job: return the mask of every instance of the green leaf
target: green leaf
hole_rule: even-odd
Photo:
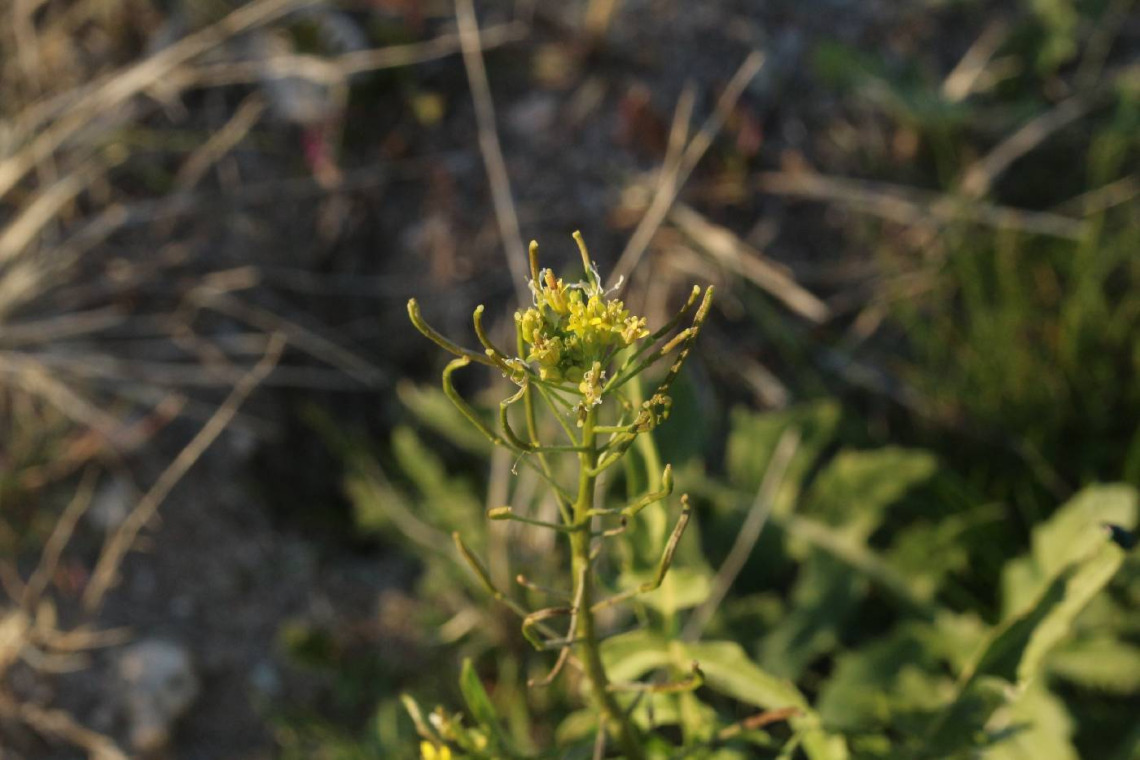
[[[709,422],[721,418],[720,410],[711,407],[717,395],[699,391],[699,387],[694,381],[688,368],[676,378],[669,390],[672,401],[668,420],[651,433],[658,449],[662,462],[683,462],[697,457],[707,450],[712,435],[716,432],[718,439],[724,431],[714,431]]]
[[[1123,551],[1114,544],[1106,544],[1095,556],[1078,565],[1075,571],[1067,578],[1063,597],[1049,612],[1034,630],[1027,644],[1017,671],[1018,681],[1024,683],[1033,678],[1038,671],[1045,656],[1068,635],[1074,620],[1092,598],[1106,586],[1119,568],[1123,560]]]
[[[1038,44],[1036,52],[1038,69],[1044,73],[1051,73],[1058,67],[1077,55],[1079,48],[1079,27],[1081,20],[1077,7],[1072,0],[1030,0],[1027,4],[1042,26],[1045,38]]]
[[[576,743],[590,740],[596,733],[598,726],[598,715],[593,709],[583,709],[572,712],[561,721],[555,731],[555,741],[558,746],[565,747]]]
[[[465,658],[462,666],[460,680],[460,688],[469,711],[478,725],[485,729],[493,744],[502,751],[510,754],[508,749],[509,743],[502,730],[498,714],[474,668],[470,658]]]
[[[1137,493],[1135,489],[1122,485],[1087,487],[1057,510],[1048,520],[1034,529],[1032,537],[1032,554],[1040,570],[1049,576],[1073,561],[1085,557],[1103,543],[1105,534],[1102,524],[1106,522],[1117,524],[1131,530],[1137,526]]]
[[[411,481],[417,492],[416,514],[426,522],[447,530],[458,530],[466,537],[472,537],[475,549],[481,548],[482,536],[486,534],[482,498],[477,495],[471,483],[461,477],[448,477],[448,469],[441,458],[410,427],[398,427],[392,433],[392,451],[403,475]]]
[[[798,514],[776,519],[792,540],[793,554],[807,555],[793,589],[791,611],[764,641],[762,662],[782,676],[796,678],[817,658],[830,652],[840,640],[840,632],[867,593],[867,576],[898,592],[911,606],[924,606],[933,589],[928,586],[922,598],[915,587],[866,545],[866,540],[880,524],[887,508],[902,498],[913,487],[931,478],[937,470],[937,462],[930,454],[893,447],[867,451],[844,451],[837,455],[818,476],[805,500],[804,515]],[[863,571],[859,574],[850,572],[852,567]]]
[[[864,578],[833,557],[822,553],[810,555],[802,565],[793,589],[789,611],[771,633],[764,637],[761,647],[761,660],[767,668],[782,677],[796,679],[817,658],[830,652],[839,642],[841,629],[865,595],[868,584]]]
[[[742,408],[733,410],[726,454],[726,466],[730,480],[735,487],[748,493],[755,493],[763,479],[774,451],[785,431],[796,429],[800,435],[800,443],[785,473],[784,484],[776,498],[774,514],[782,514],[788,511],[799,491],[800,485],[815,461],[834,436],[840,417],[840,406],[833,401],[822,401],[775,413],[758,414]]]
[[[425,497],[429,498],[447,494],[450,485],[446,467],[435,451],[426,445],[415,431],[408,427],[402,426],[396,428],[392,434],[392,450],[401,471]]]
[[[1040,685],[1036,685],[1023,693],[1012,703],[997,710],[987,725],[987,732],[998,738],[993,746],[981,753],[983,760],[1079,760],[1079,755],[1071,742],[1073,721],[1063,702]]]
[[[1049,656],[1047,666],[1049,672],[1079,686],[1108,693],[1126,696],[1140,692],[1140,647],[1109,637],[1102,636],[1093,638],[1075,641],[1060,647]]]
[[[1032,607],[997,627],[964,675],[968,679],[981,675],[994,675],[1022,685],[1032,678],[1040,668],[1042,660],[1049,650],[1066,637],[1076,616],[1108,582],[1124,560],[1122,551],[1102,537],[1103,547],[1089,559],[1071,566],[1053,580]]]
[[[704,642],[685,645],[686,655],[698,661],[710,688],[742,701],[766,709],[789,707],[807,708],[807,702],[792,682],[772,675],[752,662],[742,648],[734,642]]]
[[[833,458],[815,480],[805,500],[804,513],[836,526],[843,526],[855,536],[866,538],[880,525],[886,508],[898,501],[912,488],[930,479],[937,472],[937,461],[930,453],[895,447],[885,447],[867,451],[842,451]]]
[[[933,674],[938,672],[939,657],[915,625],[903,625],[897,627],[889,634],[858,651],[843,654],[838,657],[834,671],[822,688],[818,702],[818,710],[825,724],[842,730],[864,732],[889,725],[896,712],[940,706],[938,679]],[[908,685],[921,677],[928,681],[919,692],[919,701],[911,699],[911,694],[901,695],[900,677],[905,669],[913,672],[908,678]]]
[[[918,520],[897,531],[885,558],[895,570],[909,579],[915,590],[925,596],[933,597],[948,576],[969,570],[972,558],[971,546],[986,541],[995,525],[1004,520],[1004,511],[999,505],[991,504],[944,516],[934,520]]]
[[[631,717],[637,725],[649,733],[662,726],[675,725],[681,726],[687,743],[702,743],[710,741],[720,723],[715,709],[703,703],[690,692],[676,694],[649,694],[637,699],[630,695],[621,695],[618,699],[630,705]]]
[[[695,607],[707,598],[711,590],[711,578],[708,569],[692,567],[673,567],[666,575],[660,588],[652,592],[640,595],[637,599],[666,616],[672,616],[676,611]],[[626,574],[622,585],[627,588],[634,587],[652,579],[653,572]]]
[[[785,530],[789,536],[827,554],[864,575],[882,588],[888,591],[906,606],[925,615],[930,614],[929,586],[926,590],[910,578],[902,574],[862,540],[848,535],[841,530],[821,522],[793,514],[783,518],[778,518],[773,521]]]
[[[1101,534],[1101,548],[1089,557],[1067,567],[1051,581],[1033,605],[1020,614],[1008,619],[994,629],[963,672],[957,696],[935,722],[931,744],[943,750],[961,746],[961,737],[970,734],[988,722],[994,711],[1013,700],[1033,683],[1046,655],[1070,633],[1074,619],[1107,584],[1123,561],[1123,551]]]
[[[397,387],[397,394],[400,400],[420,422],[457,446],[482,458],[488,456],[493,447],[490,441],[477,430],[470,423],[438,387],[430,386],[418,386],[409,382],[401,382]]]
[[[669,695],[677,705],[677,710],[681,727],[684,733],[685,744],[691,744],[712,741],[719,727],[718,716],[714,708],[706,704],[693,692],[683,692],[675,695]]]
[[[407,500],[401,493],[379,477],[374,467],[369,472],[361,468],[356,468],[345,475],[343,488],[351,504],[354,527],[363,535],[377,535],[386,532],[391,523],[390,510],[394,502],[398,509],[408,511]]]
[[[803,746],[811,760],[845,760],[848,756],[845,741],[840,737],[828,734],[821,727],[819,717],[811,709],[803,695],[791,682],[771,675],[751,661],[741,647],[733,642],[713,642],[687,643],[667,640],[660,635],[644,629],[639,629],[605,640],[601,646],[602,663],[613,682],[634,681],[654,669],[671,666],[685,671],[695,659],[704,673],[706,685],[717,692],[762,709],[797,707],[802,713],[791,720],[792,727],[803,739]]]
[[[824,732],[818,715],[812,711],[802,693],[789,681],[773,676],[752,662],[742,648],[734,642],[704,642],[683,645],[686,657],[697,661],[705,675],[706,686],[718,692],[763,709],[777,709],[783,707],[797,707],[802,713],[790,721],[793,728],[802,739],[803,747],[810,760],[844,760],[849,756],[844,738]]]
[[[673,660],[667,640],[659,634],[647,629],[638,629],[603,640],[600,646],[601,659],[606,672],[610,680],[616,682],[633,682],[652,670],[668,666]]]
[[[1009,682],[1017,681],[1021,661],[1037,627],[1043,623],[1052,611],[1058,607],[1065,597],[1065,589],[1068,578],[1068,574],[1054,580],[1040,597],[1035,605],[1020,615],[1010,618],[994,629],[964,673],[967,682],[982,675],[995,676]]]
[[[962,757],[959,753],[975,748],[979,742],[978,732],[994,712],[1009,700],[1009,685],[1004,679],[988,676],[980,676],[970,681],[948,707],[939,713],[932,726],[921,738],[921,753],[918,757],[934,759]]]
[[[1030,555],[1008,562],[1003,574],[1003,607],[1007,615],[1018,612],[1030,604],[1062,569],[1086,556],[1106,541],[1102,523],[1110,522],[1131,530],[1137,525],[1137,492],[1126,485],[1087,487],[1033,530]]]

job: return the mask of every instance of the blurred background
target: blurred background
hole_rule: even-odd
[[[516,630],[437,556],[448,531],[481,523],[486,491],[504,488],[506,465],[457,423],[436,389],[444,356],[409,326],[405,303],[414,295],[433,326],[470,344],[470,311],[483,302],[494,331],[509,330],[525,270],[524,243],[537,238],[546,265],[569,272],[579,256],[569,233],[580,228],[604,274],[626,275],[626,304],[659,325],[695,282],[719,287],[714,315],[675,394],[674,414],[657,441],[699,503],[703,521],[695,562],[716,569],[729,551],[780,431],[794,422],[802,436],[796,480],[817,515],[880,564],[817,564],[770,527],[711,629],[742,642],[761,664],[823,699],[844,658],[893,631],[908,614],[876,590],[875,568],[904,576],[917,599],[991,626],[1010,610],[1008,561],[1029,551],[1037,528],[1082,487],[1104,481],[1140,486],[1140,11],[1133,0],[716,0],[344,0],[3,0],[0,4],[0,683],[0,758],[410,757],[415,742],[395,695],[454,701],[458,652],[523,651]],[[1134,562],[1050,678],[1045,704],[1052,757],[1135,758],[1140,697],[1140,578]],[[1135,491],[1119,485],[1123,523],[1135,520]],[[833,687],[829,720],[841,726],[844,693]],[[496,379],[474,373],[467,389],[478,398]],[[527,703],[504,684],[496,700]]]

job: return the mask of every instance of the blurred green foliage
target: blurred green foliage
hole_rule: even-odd
[[[849,448],[839,437],[841,411],[829,401],[771,414],[733,412],[723,479],[711,478],[697,462],[679,471],[679,487],[699,496],[701,539],[683,541],[670,583],[639,605],[634,630],[606,639],[602,651],[615,681],[685,671],[693,658],[700,662],[706,685],[695,693],[647,695],[631,706],[638,723],[676,730],[686,748],[682,757],[937,758],[1023,758],[1130,757],[1128,727],[1140,679],[1140,562],[1108,540],[1101,523],[1137,526],[1137,491],[1124,485],[1088,487],[1035,526],[1024,550],[994,559],[991,541],[1003,513],[976,497],[929,453],[895,447]],[[408,515],[434,531],[456,524],[489,541],[478,485],[448,475],[439,451],[462,452],[464,439],[439,434],[452,428],[426,389],[402,394],[422,424],[393,433],[391,461],[398,467],[412,452],[418,461],[397,487],[381,475],[375,455],[354,448],[346,481],[363,531],[387,534],[418,556],[424,569],[417,594],[437,626],[463,611],[481,619],[455,641],[430,640],[412,681],[401,684],[421,700],[468,706],[469,714],[446,717],[469,727],[474,747],[509,742],[512,751],[486,757],[522,757],[558,743],[557,757],[591,757],[594,716],[575,710],[566,686],[526,689],[523,674],[541,675],[541,666],[519,639],[513,620],[487,600],[443,542],[407,541]],[[706,595],[727,546],[721,538],[737,531],[782,435],[796,429],[802,436],[759,546],[699,644],[675,640],[676,632]],[[381,700],[368,744],[386,748],[388,757],[416,757],[417,739],[391,697]],[[756,730],[742,730],[738,722],[758,712],[795,707],[794,717]],[[1104,732],[1089,736],[1079,730],[1094,693]],[[639,550],[629,545],[623,578],[638,579]],[[521,570],[535,574],[548,557],[523,554]],[[447,677],[461,660],[469,660],[458,690]],[[629,536],[630,544],[654,541],[651,530]],[[983,583],[993,587],[994,598],[973,593]],[[659,436],[684,435],[666,424]]]

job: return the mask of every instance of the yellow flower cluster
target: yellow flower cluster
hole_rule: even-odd
[[[593,370],[594,378],[590,385],[595,386],[600,376],[596,364],[605,360],[612,349],[623,348],[648,335],[645,318],[631,316],[621,300],[607,299],[595,276],[584,282],[566,285],[545,268],[531,285],[536,304],[524,312],[516,312],[515,319],[529,353],[526,360],[538,362],[540,375],[544,379],[580,382]]]
[[[438,745],[424,740],[421,744],[421,760],[452,760],[452,755],[450,748],[446,745]]]

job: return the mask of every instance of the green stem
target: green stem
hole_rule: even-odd
[[[660,455],[653,434],[649,432],[638,436],[635,443],[645,462],[647,481],[646,492],[654,492],[662,490],[662,469]],[[644,400],[644,391],[641,377],[635,377],[630,381],[628,390],[631,401],[635,408],[639,408]]]
[[[578,530],[570,535],[573,574],[582,585],[577,594],[579,601],[575,638],[579,643],[578,653],[595,703],[600,711],[606,730],[618,741],[627,760],[644,760],[645,755],[633,725],[618,704],[609,688],[609,682],[602,664],[593,613],[593,578],[590,560],[590,534],[588,530]],[[580,470],[578,492],[573,515],[576,526],[585,526],[591,519],[596,481],[595,470],[598,458],[596,434],[597,411],[595,407],[588,412],[583,425],[581,442],[584,450],[579,453]]]

